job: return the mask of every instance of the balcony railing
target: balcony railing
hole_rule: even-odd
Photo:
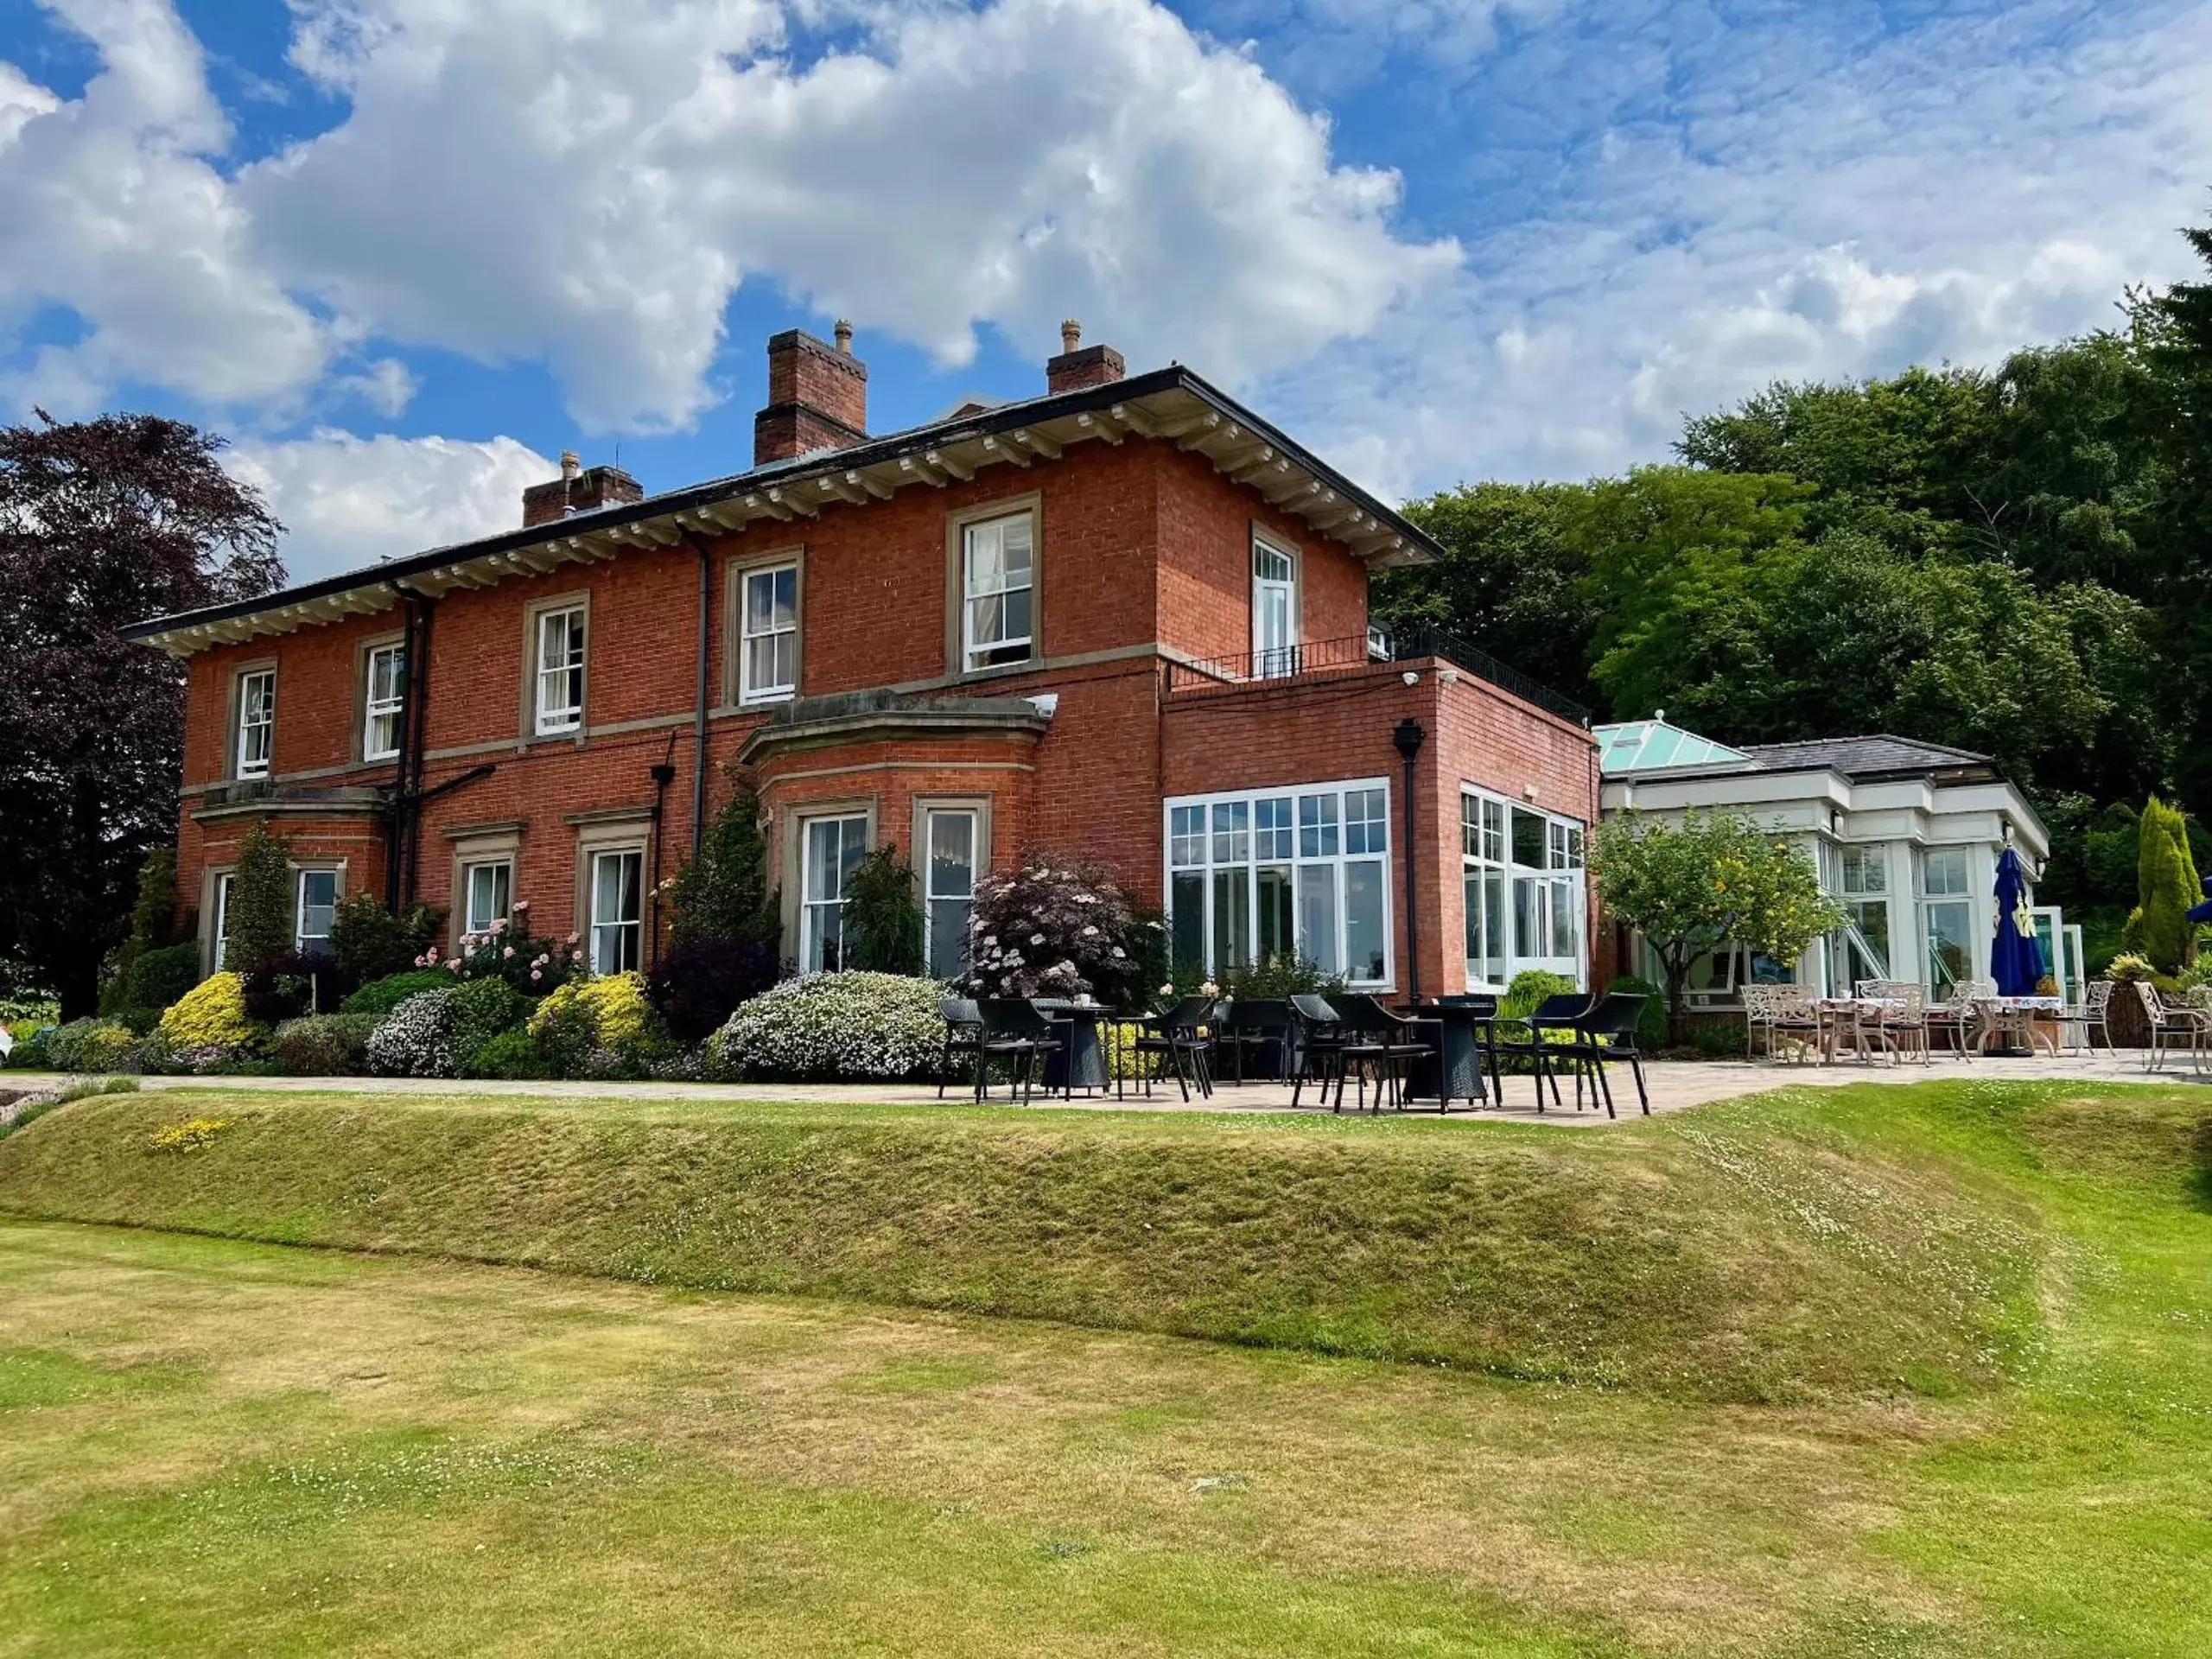
[[[1169,696],[1319,679],[1359,672],[1376,664],[1435,658],[1567,721],[1586,724],[1590,710],[1446,630],[1424,626],[1396,629],[1370,628],[1366,634],[1236,655],[1187,661],[1170,661],[1166,675]]]

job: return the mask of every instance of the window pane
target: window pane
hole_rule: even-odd
[[[929,816],[928,891],[932,897],[966,897],[973,893],[976,814],[964,810],[933,810]]]
[[[1257,959],[1292,959],[1298,954],[1291,868],[1287,865],[1263,866],[1255,872],[1257,924]]]
[[[1293,804],[1289,797],[1261,799],[1255,804],[1255,855],[1259,859],[1287,860],[1293,856]]]
[[[1216,865],[1248,861],[1250,857],[1249,804],[1242,802],[1216,804],[1212,810],[1213,837],[1212,857]]]
[[[1546,868],[1547,821],[1540,815],[1516,808],[1511,814],[1512,862],[1526,868],[1538,869]]]
[[[1339,972],[1336,867],[1332,865],[1304,865],[1297,870],[1299,904],[1298,943],[1299,954],[1326,975]]]
[[[1360,982],[1377,982],[1387,978],[1383,868],[1380,861],[1348,862],[1344,868],[1345,893],[1346,977]]]
[[[1338,803],[1336,794],[1305,795],[1299,798],[1300,857],[1336,857],[1339,852]]]
[[[219,972],[223,969],[226,951],[227,912],[232,880],[232,874],[226,873],[217,876],[215,885],[215,910],[213,927],[213,969]]]
[[[1573,883],[1560,880],[1553,884],[1552,904],[1552,956],[1562,958],[1573,958],[1579,956],[1577,903]]]
[[[1507,978],[1507,879],[1502,871],[1488,871],[1484,874],[1485,941],[1484,957],[1492,975],[1500,982]]]
[[[1201,873],[1176,874],[1171,884],[1171,938],[1172,959],[1176,968],[1204,969],[1205,960],[1206,905],[1206,877]]]
[[[509,899],[512,876],[511,867],[505,862],[486,862],[468,867],[467,901],[463,921],[465,931],[481,933],[489,930],[493,923],[510,916]]]
[[[1246,868],[1216,869],[1213,878],[1213,906],[1214,925],[1212,967],[1217,975],[1249,963],[1250,934],[1249,895]]]
[[[964,899],[933,899],[929,901],[927,966],[931,975],[949,980],[967,970],[969,921],[972,912],[972,900]]]
[[[1288,555],[1266,543],[1255,541],[1254,547],[1254,574],[1256,580],[1274,582],[1289,582],[1293,578],[1293,562]]]
[[[1206,860],[1205,810],[1203,806],[1172,807],[1170,813],[1170,853],[1172,864],[1179,868],[1202,866]]]
[[[1482,803],[1484,844],[1482,855],[1486,861],[1503,863],[1505,858],[1505,807],[1503,802],[1484,799]]]
[[[806,847],[805,898],[811,902],[835,900],[841,897],[840,874],[841,821],[834,819],[810,820],[806,827]]]
[[[1963,895],[1968,892],[1967,855],[1961,849],[1928,851],[1924,859],[1926,892],[1932,895]]]
[[[1543,912],[1543,884],[1535,878],[1518,877],[1514,880],[1514,956],[1524,961],[1546,956],[1547,931]]]
[[[1932,995],[1948,997],[1954,986],[1974,975],[1974,946],[1970,923],[1970,907],[1965,902],[1948,902],[1927,904],[1928,987]]]
[[[1488,982],[1491,977],[1484,951],[1484,938],[1482,910],[1484,877],[1480,872],[1470,870],[1463,876],[1463,929],[1465,969],[1468,979],[1474,982]]]
[[[325,948],[330,934],[337,893],[337,875],[334,871],[302,871],[299,875],[296,931],[296,944],[302,952]]]
[[[1387,851],[1386,791],[1381,789],[1346,791],[1344,797],[1344,850],[1347,855],[1379,854]]]

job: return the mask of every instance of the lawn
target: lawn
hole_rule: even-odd
[[[728,1178],[724,1132],[757,1141],[753,1243],[626,1263],[756,1262],[787,1244],[769,1200],[807,1154],[855,1223],[882,1157],[916,1159],[933,1230],[993,1294],[1005,1266],[976,1241],[1045,1204],[1068,1257],[1090,1257],[1092,1327],[911,1307],[911,1281],[855,1282],[874,1302],[689,1288],[446,1260],[453,1205],[488,1197],[481,1172],[446,1190],[389,1167],[383,1256],[43,1219],[0,1221],[0,1655],[172,1651],[1386,1654],[2199,1655],[2212,1649],[2202,1568],[2212,1546],[2212,1100],[2193,1092],[1976,1084],[1785,1093],[1596,1137],[1394,1125],[1264,1130],[1200,1120],[1017,1130],[996,1115],[929,1118],[792,1108],[735,1127],[564,1105],[547,1131],[488,1109],[510,1179],[565,1185],[582,1234],[614,1226],[600,1136],[630,1137],[646,1169],[623,1200],[650,1216],[685,1168],[658,1136],[690,1136],[693,1160]],[[1433,1232],[1471,1204],[1491,1231],[1586,1222],[1612,1230],[1561,1257],[1588,1290],[1639,1276],[1601,1246],[1631,1236],[1649,1248],[1669,1319],[1701,1217],[1648,1211],[1690,1196],[1722,1211],[1697,1284],[1736,1311],[1711,1317],[1694,1375],[1618,1350],[1611,1383],[1497,1376],[1479,1344],[1449,1366],[1313,1353],[1286,1326],[1267,1348],[1143,1330],[1173,1299],[1138,1295],[1089,1205],[1129,1179],[1115,1148],[1160,1167],[1154,1213],[1180,1228],[1220,1149],[1276,1160],[1306,1205],[1335,1182],[1344,1224]],[[278,1220],[301,1235],[367,1224],[310,1177],[353,1191],[391,1148],[315,1116],[235,1125],[193,1151],[155,1152],[151,1134],[219,1102],[83,1102],[0,1143],[0,1205],[188,1210],[214,1231],[207,1172],[228,1167],[233,1232]],[[1793,1238],[1870,1306],[1831,1297],[1789,1321],[1777,1300],[1808,1278],[1731,1259]],[[1905,1336],[1929,1345],[1886,1380],[1865,1357],[1811,1363],[1800,1325],[1853,1356]],[[1243,1185],[1221,1203],[1299,1259],[1314,1241]],[[940,1211],[936,1186],[1012,1160],[979,1220]],[[1258,1287],[1249,1251],[1230,1280],[1201,1281],[1183,1243],[1163,1251],[1163,1272],[1216,1299]],[[555,1253],[533,1212],[507,1205],[474,1233]],[[1372,1318],[1439,1324],[1421,1275]],[[1603,1306],[1557,1321],[1551,1333],[1614,1332],[1627,1314]],[[1506,1239],[1481,1271],[1523,1259],[1536,1240]],[[1781,1344],[1751,1363],[1715,1333]],[[1553,1183],[1611,1192],[1562,1211]]]

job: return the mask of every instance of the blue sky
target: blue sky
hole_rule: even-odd
[[[287,558],[302,577],[503,526],[562,448],[624,464],[657,490],[744,467],[766,334],[850,315],[870,370],[874,429],[925,420],[966,395],[1032,392],[1067,315],[1147,368],[1178,358],[1243,394],[1372,486],[1395,496],[1482,477],[1577,476],[1662,457],[1680,421],[1777,378],[1854,377],[1920,360],[1992,361],[2011,346],[2103,325],[2123,284],[2186,271],[2177,226],[2212,213],[2212,9],[2164,0],[1669,4],[1650,0],[1001,0],[986,6],[800,0],[0,0],[0,398],[7,415],[150,407],[214,425],[292,529]]]

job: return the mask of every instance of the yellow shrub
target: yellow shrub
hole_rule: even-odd
[[[189,1152],[207,1145],[220,1133],[230,1127],[232,1119],[199,1117],[162,1126],[149,1136],[149,1146],[156,1151]]]
[[[234,1051],[245,1046],[254,1033],[246,1013],[242,979],[236,974],[223,971],[202,982],[165,1011],[161,1022],[162,1034],[173,1052]]]
[[[569,981],[557,988],[542,1001],[529,1022],[532,1035],[542,1039],[580,1027],[598,1047],[618,1052],[640,1040],[646,1033],[650,1012],[642,975],[633,971]]]

